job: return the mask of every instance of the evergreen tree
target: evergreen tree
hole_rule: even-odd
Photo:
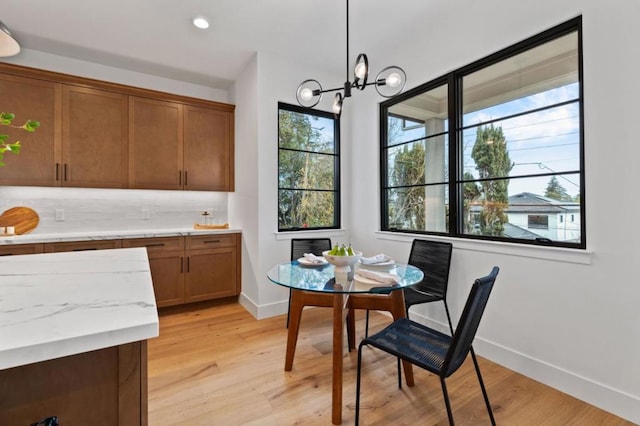
[[[544,195],[550,198],[561,201],[572,201],[573,198],[569,195],[565,189],[559,182],[556,176],[552,176],[548,184]]]
[[[467,233],[469,233],[473,230],[472,228],[473,224],[470,219],[470,207],[472,202],[478,200],[481,195],[481,189],[476,183],[471,181],[475,179],[470,172],[465,172],[463,178],[466,182],[463,185],[463,207],[465,228]]]
[[[476,139],[471,155],[476,164],[480,179],[489,179],[480,181],[483,209],[481,213],[481,231],[482,235],[501,236],[504,230],[504,225],[507,221],[507,217],[504,211],[508,206],[508,179],[495,179],[507,177],[514,166],[510,159],[505,137],[501,127],[494,127],[492,123],[489,127],[478,127]]]

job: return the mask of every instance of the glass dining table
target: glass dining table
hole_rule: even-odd
[[[395,264],[387,271],[398,276],[398,282],[391,285],[373,282],[369,279],[362,279],[356,275],[357,280],[351,279],[342,284],[336,283],[334,266],[330,264],[314,265],[304,265],[297,261],[279,263],[269,270],[267,276],[274,283],[291,289],[290,314],[285,362],[285,371],[292,371],[302,308],[305,304],[305,296],[311,293],[322,293],[332,300],[327,306],[333,306],[333,343],[332,408],[332,424],[342,424],[342,411],[344,324],[349,309],[378,309],[390,311],[394,319],[405,317],[406,311],[402,289],[419,283],[424,276],[421,270],[411,265]],[[355,348],[355,325],[353,316],[349,316],[348,326],[350,330],[349,349]],[[403,363],[406,381],[409,386],[413,386],[413,373],[410,363]],[[358,263],[354,268],[357,275]]]

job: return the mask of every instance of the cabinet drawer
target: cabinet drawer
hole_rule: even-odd
[[[0,246],[0,256],[31,254],[43,253],[44,248],[42,243],[35,243],[33,244],[26,244],[6,245]]]
[[[122,247],[121,240],[117,239],[113,240],[80,241],[55,243],[46,243],[44,249],[45,253],[58,252],[83,251],[92,250],[113,249]]]
[[[236,234],[207,234],[209,235],[189,236],[186,240],[186,249],[190,250],[209,249],[225,247],[236,247]]]
[[[184,241],[183,237],[178,236],[174,237],[143,238],[130,239],[126,239],[122,241],[123,248],[146,247],[149,254],[150,253],[164,251],[179,251],[184,250]]]

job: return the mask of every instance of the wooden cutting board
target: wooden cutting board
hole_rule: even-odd
[[[13,226],[15,227],[15,234],[20,235],[28,233],[35,229],[39,223],[39,217],[36,211],[27,207],[13,207],[3,212],[0,216],[0,227]]]

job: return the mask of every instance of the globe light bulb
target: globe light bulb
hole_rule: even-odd
[[[364,78],[366,74],[367,68],[364,62],[360,62],[356,65],[355,70],[355,76],[359,79],[364,79]]]
[[[401,77],[399,73],[395,72],[392,72],[386,79],[386,84],[391,87],[393,88],[398,87],[401,83]]]
[[[334,98],[334,101],[332,106],[332,110],[336,116],[340,115],[341,110],[342,106],[342,101],[343,99],[341,94],[337,93]]]
[[[313,96],[313,91],[309,88],[305,88],[301,90],[300,95],[301,98],[306,101],[310,100]]]

